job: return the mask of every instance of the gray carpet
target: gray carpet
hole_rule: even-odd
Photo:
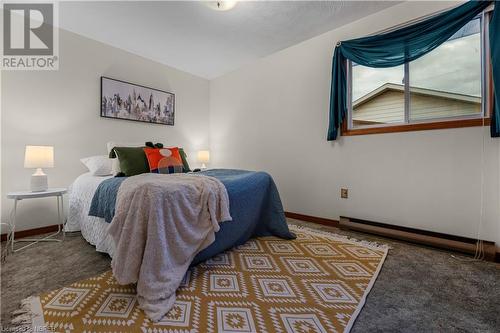
[[[359,233],[341,231],[335,228],[319,226],[297,221],[291,220],[288,222],[348,235],[358,239],[364,239],[388,244],[392,247],[376,282],[351,332],[500,332],[500,265],[486,262],[469,262],[467,257],[459,256],[461,260],[456,259],[448,252],[371,236]],[[64,243],[41,243],[10,256],[2,266],[1,279],[1,312],[2,328],[8,326],[12,310],[16,310],[23,298],[67,285],[76,281],[90,277],[109,269],[110,260],[108,256],[96,252],[78,233],[67,237]]]

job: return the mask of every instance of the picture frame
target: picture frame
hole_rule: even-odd
[[[175,94],[170,92],[103,76],[101,76],[100,116],[104,118],[118,119],[164,125],[174,126],[175,120]]]

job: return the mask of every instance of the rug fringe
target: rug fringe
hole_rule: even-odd
[[[387,244],[380,243],[373,241],[360,240],[349,236],[343,235],[338,234],[334,232],[319,230],[304,226],[290,224],[289,227],[293,230],[300,230],[327,237],[335,240],[346,241],[360,245],[374,249],[387,250],[393,249]]]
[[[46,328],[44,324],[43,315],[39,297],[31,296],[21,301],[20,309],[12,312],[13,318],[11,321],[11,329],[15,332],[34,332],[36,328],[36,332],[46,332]]]

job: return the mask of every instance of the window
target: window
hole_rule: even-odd
[[[487,37],[486,13],[471,21],[447,41],[431,52],[416,60],[397,67],[385,68],[371,68],[348,62],[348,91],[349,109],[346,125],[343,129],[343,135],[349,135],[417,130],[422,129],[474,126],[483,124],[487,114],[488,86],[489,63],[485,54]]]

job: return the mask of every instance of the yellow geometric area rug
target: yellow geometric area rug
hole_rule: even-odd
[[[147,318],[139,307],[136,298],[134,285],[123,286],[118,284],[110,271],[100,275],[23,301],[23,308],[14,322],[34,332],[86,332],[203,333],[207,332],[230,333],[255,332],[305,333],[348,332],[361,309],[379,273],[388,251],[388,246],[349,239],[343,236],[291,225],[290,229],[298,235],[297,239],[292,241],[271,237],[252,239],[242,246],[221,254],[189,270],[177,292],[177,299],[174,306],[161,322],[154,323]]]

